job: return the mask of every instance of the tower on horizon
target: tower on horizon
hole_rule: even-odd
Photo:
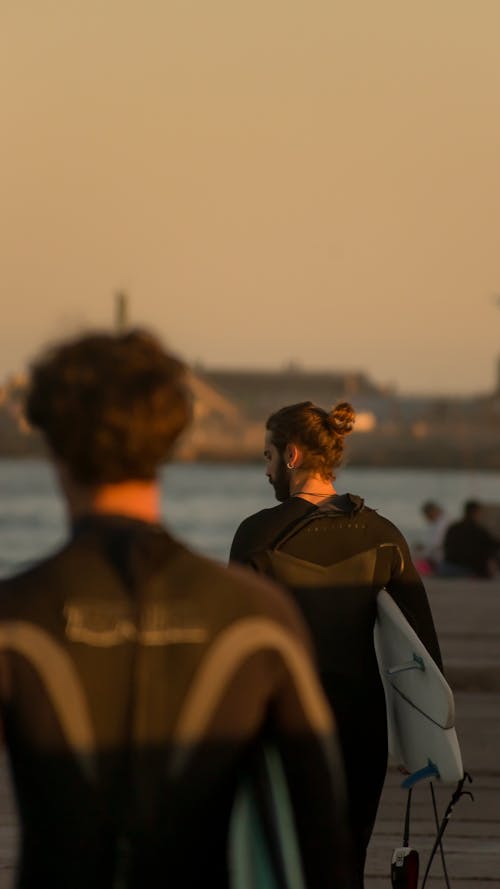
[[[496,377],[494,394],[499,397],[500,393],[500,354],[497,358],[496,363]]]
[[[117,333],[123,332],[128,326],[129,321],[128,318],[128,295],[123,291],[116,292],[115,301],[115,328]]]

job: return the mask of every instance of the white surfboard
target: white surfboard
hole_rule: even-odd
[[[438,777],[444,783],[456,783],[464,776],[460,749],[454,726],[455,716],[453,693],[440,670],[390,595],[383,589],[377,596],[377,617],[374,634],[375,647],[386,698],[389,750],[390,760],[413,775],[434,765]]]

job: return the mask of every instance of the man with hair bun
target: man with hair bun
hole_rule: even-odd
[[[27,400],[27,419],[42,432],[64,496],[70,525],[67,541],[57,552],[0,584],[0,710],[20,816],[21,847],[16,885],[22,889],[158,889],[230,888],[242,862],[231,853],[230,826],[239,822],[232,813],[240,782],[266,741],[279,753],[288,785],[306,889],[351,889],[355,885],[349,858],[341,763],[331,715],[312,666],[308,634],[298,611],[277,586],[234,567],[228,568],[195,554],[171,536],[161,522],[159,470],[190,417],[190,398],[185,385],[183,365],[148,332],[138,330],[121,334],[89,333],[51,347],[34,363]],[[265,829],[264,836],[271,847],[277,838]],[[245,886],[256,885],[246,872]]]
[[[377,593],[386,587],[440,667],[440,652],[426,592],[411,559],[409,548],[401,532],[387,519],[365,505],[361,496],[335,493],[335,469],[341,464],[346,436],[353,428],[356,413],[348,402],[341,402],[328,412],[308,401],[283,407],[267,419],[264,453],[265,472],[280,504],[246,518],[236,531],[230,554],[231,561],[242,563],[285,584],[301,609],[312,632],[320,676],[338,724],[347,775],[351,822],[356,846],[358,877],[362,884],[365,859],[387,768],[387,733],[385,699],[376,658],[373,639]]]

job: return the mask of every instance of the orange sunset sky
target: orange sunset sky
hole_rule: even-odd
[[[154,327],[184,358],[209,365],[282,367],[293,359],[307,368],[364,369],[380,383],[392,383],[402,392],[473,393],[493,388],[500,342],[500,180],[500,2],[496,0],[309,0],[135,0],[3,0],[0,16],[1,277],[0,377],[20,369],[43,342],[86,325],[110,324],[115,290],[125,288],[131,295],[132,320]]]

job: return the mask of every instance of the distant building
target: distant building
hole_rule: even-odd
[[[362,372],[307,372],[293,365],[282,371],[208,370],[189,372],[188,381],[193,397],[193,423],[179,444],[176,454],[180,460],[256,460],[262,457],[264,420],[275,410],[287,404],[310,400],[326,408],[343,399],[351,401],[357,413],[357,422],[348,443],[348,462],[352,465],[374,466],[500,468],[500,395],[494,394],[471,397],[433,397],[400,395],[377,386]],[[10,377],[0,389],[0,456],[40,455],[44,453],[40,436],[27,426],[24,415],[24,400],[27,379],[23,374]]]
[[[129,326],[129,303],[128,296],[125,292],[121,291],[115,295],[115,328],[118,333],[123,332]]]
[[[251,420],[262,420],[275,410],[287,404],[310,400],[326,408],[331,407],[337,400],[346,399],[351,400],[355,406],[364,409],[364,403],[376,397],[383,397],[383,392],[363,372],[304,371],[293,364],[283,370],[262,370],[216,369],[198,368],[199,372],[207,382],[239,406],[246,416]],[[367,403],[367,411],[372,409]]]

